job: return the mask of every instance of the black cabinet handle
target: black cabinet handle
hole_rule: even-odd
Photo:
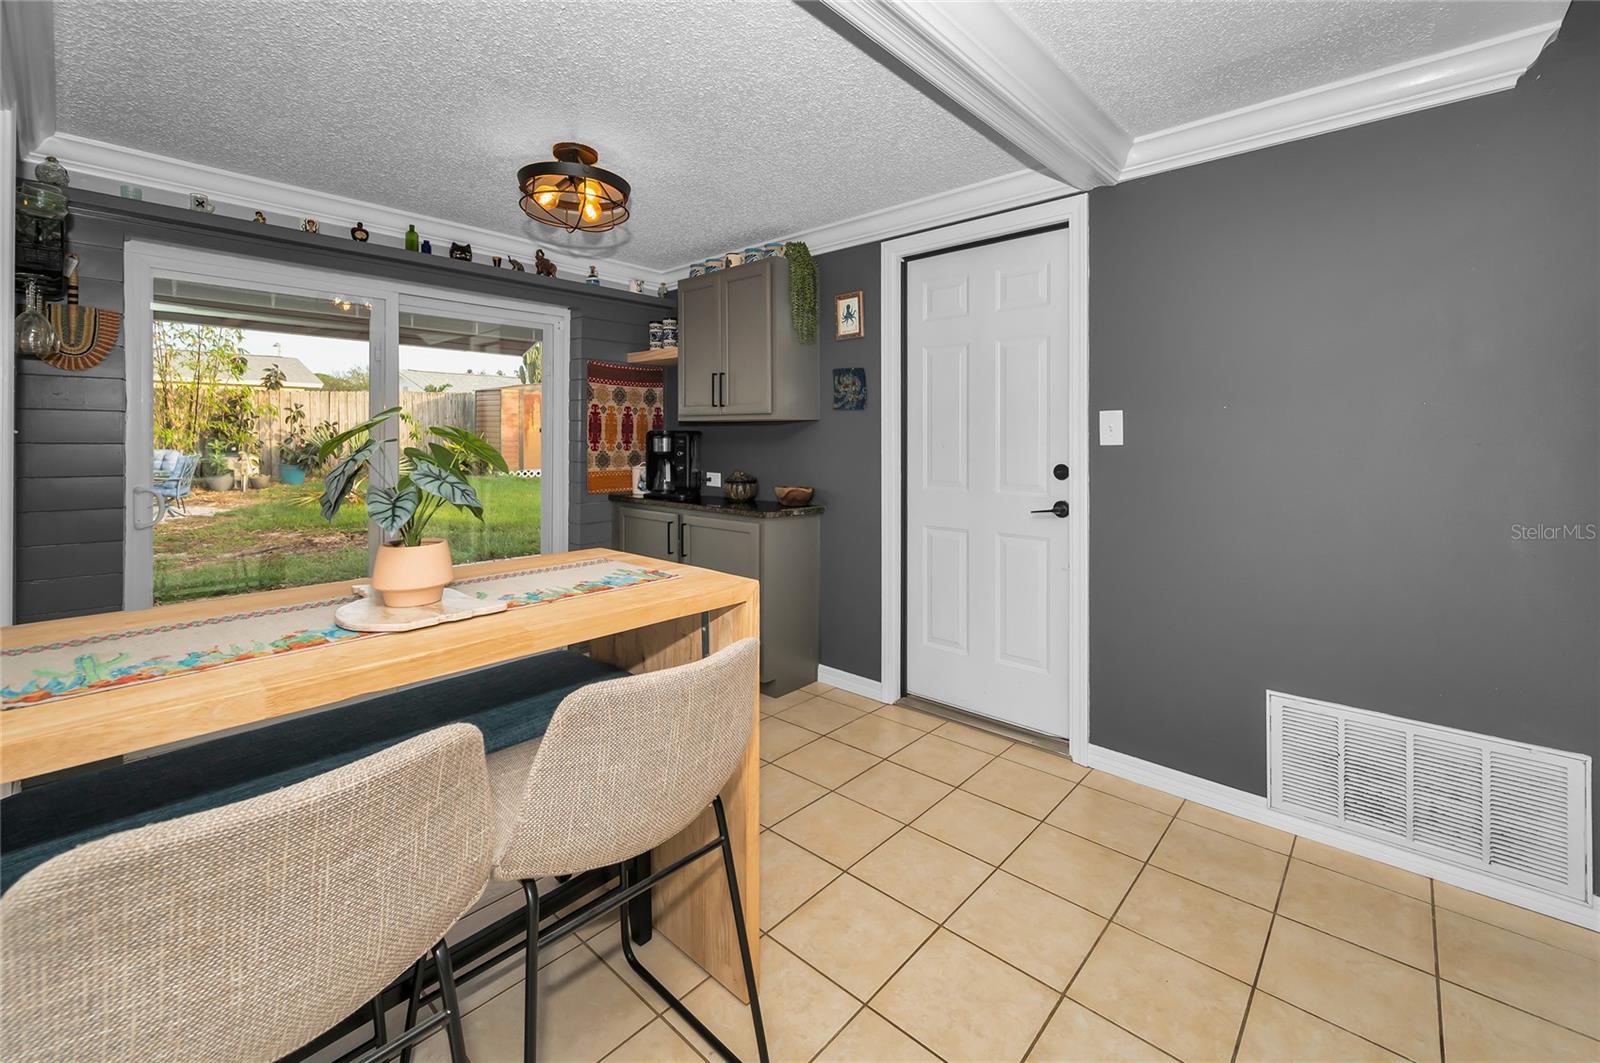
[[[672,537],[673,522],[669,522],[665,525],[666,535],[666,553],[668,557],[673,556]]]
[[[679,559],[682,561],[687,561],[689,557],[687,546],[687,537],[688,525],[685,523],[680,525],[679,530]]]
[[[1056,501],[1050,508],[1029,511],[1033,514],[1052,514],[1059,518],[1066,518],[1069,514],[1069,504],[1065,501]]]

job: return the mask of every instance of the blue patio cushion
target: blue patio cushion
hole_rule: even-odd
[[[627,674],[614,667],[573,652],[559,650],[379,695],[358,702],[22,790],[0,802],[0,893],[25,873],[54,856],[100,837],[256,796],[340,767],[414,735],[458,720],[476,725],[483,732],[488,753],[542,736],[563,697],[584,685]]]

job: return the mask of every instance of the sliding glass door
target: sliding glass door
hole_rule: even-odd
[[[400,407],[402,422],[377,433],[390,444],[372,476],[379,485],[394,477],[399,450],[446,427],[472,429],[506,457],[510,474],[475,468],[470,476],[484,504],[484,521],[447,509],[429,529],[449,539],[457,564],[565,548],[564,432],[544,433],[543,411],[563,409],[567,319],[564,311],[153,245],[129,244],[125,265],[129,366],[125,609],[334,581],[363,580],[380,533],[365,517],[363,484],[332,523],[323,520],[318,503],[329,461],[319,456],[319,443],[385,409]]]

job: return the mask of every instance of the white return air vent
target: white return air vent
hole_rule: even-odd
[[[1590,760],[1587,756],[1514,743],[1487,736],[1268,691],[1269,803],[1274,809],[1376,838],[1421,854],[1581,902],[1589,896]]]

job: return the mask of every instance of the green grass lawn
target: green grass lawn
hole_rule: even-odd
[[[257,492],[215,494],[198,490],[191,498],[191,507],[218,507],[217,514],[165,520],[156,526],[154,542],[154,597],[157,604],[338,580],[357,580],[367,576],[366,514],[362,506],[346,504],[332,525],[322,520],[317,504],[321,483],[294,486],[278,484]],[[538,553],[539,547],[541,484],[540,479],[499,476],[470,478],[484,504],[484,522],[446,506],[429,525],[428,535],[447,537],[456,563]]]

